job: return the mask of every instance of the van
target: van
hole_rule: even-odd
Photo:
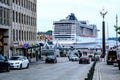
[[[112,64],[117,63],[117,51],[108,51],[106,58],[108,59],[106,59],[107,61],[106,60],[107,64],[109,64],[114,65]]]

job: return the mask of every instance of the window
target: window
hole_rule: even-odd
[[[2,24],[2,7],[0,7],[0,24]]]
[[[13,41],[15,41],[15,29],[13,29]]]
[[[18,30],[16,30],[16,39],[18,42]]]
[[[14,18],[15,15],[13,10],[13,22],[15,22],[15,16]]]
[[[18,13],[16,11],[16,22],[18,22]]]

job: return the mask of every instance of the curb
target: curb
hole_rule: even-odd
[[[94,72],[93,80],[102,80],[102,71],[101,73],[100,69],[98,65],[99,65],[99,61],[95,67],[95,74]]]

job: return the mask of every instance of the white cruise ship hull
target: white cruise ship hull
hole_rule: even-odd
[[[73,40],[67,39],[69,40],[56,40],[58,41],[54,40],[53,39],[53,43],[55,43],[59,42],[61,44],[77,44],[90,43],[96,43],[97,42],[97,38],[95,37],[78,37]]]

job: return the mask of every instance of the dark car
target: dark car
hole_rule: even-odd
[[[88,56],[81,56],[79,60],[79,64],[84,63],[85,63],[89,64],[90,62],[90,60]]]
[[[117,51],[111,50],[113,51],[109,50],[111,51],[108,51],[107,55],[106,59],[107,57],[106,61],[107,59],[107,64],[111,64],[114,65],[112,64],[117,63]]]
[[[48,55],[45,60],[45,63],[51,63],[49,62],[56,63],[57,63],[57,59],[56,56],[52,55]]]
[[[10,65],[8,61],[5,57],[0,54],[0,72],[4,71],[9,72],[10,70]]]

